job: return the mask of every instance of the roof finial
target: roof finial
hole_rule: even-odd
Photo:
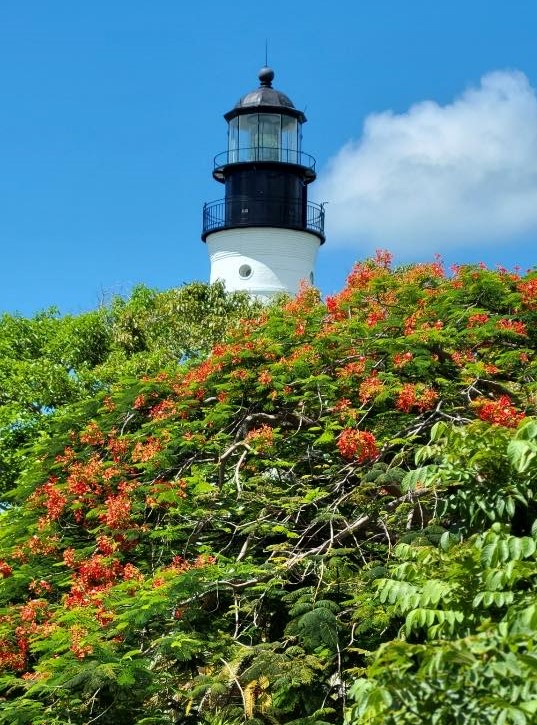
[[[272,81],[274,77],[274,72],[268,65],[268,40],[266,37],[265,42],[265,64],[258,73],[258,77],[260,81],[260,86],[265,87],[272,88]]]
[[[265,65],[258,73],[258,77],[260,81],[260,86],[263,87],[272,88],[272,81],[274,77],[274,71],[269,67]]]

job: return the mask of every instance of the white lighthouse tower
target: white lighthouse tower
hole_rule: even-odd
[[[315,261],[319,247],[324,241],[324,207],[307,201],[307,186],[316,179],[315,158],[301,151],[302,125],[306,120],[304,113],[296,109],[288,97],[272,87],[274,72],[265,66],[259,73],[260,87],[240,98],[236,106],[224,116],[228,124],[228,149],[214,158],[213,178],[225,185],[225,198],[204,204],[202,240],[207,244],[211,266],[210,281],[223,280],[228,291],[245,291],[266,301],[279,292],[297,293],[302,280],[314,282]]]

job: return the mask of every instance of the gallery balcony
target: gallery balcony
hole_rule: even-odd
[[[224,181],[228,167],[243,164],[247,165],[258,164],[268,165],[273,163],[280,164],[288,164],[300,168],[307,184],[316,178],[316,161],[314,157],[304,152],[288,148],[261,146],[253,147],[243,147],[229,150],[218,154],[214,159],[213,177],[220,182]]]
[[[324,227],[324,205],[298,200],[294,202],[288,199],[270,198],[264,198],[256,199],[234,196],[227,198],[205,203],[203,210],[203,223],[202,238],[204,242],[209,234],[220,230],[244,227],[274,227],[305,231],[315,234],[323,244],[325,240]]]

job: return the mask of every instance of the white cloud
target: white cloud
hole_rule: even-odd
[[[492,246],[537,229],[537,97],[526,76],[519,72],[498,71],[485,75],[477,88],[468,89],[450,105],[442,106],[432,101],[420,102],[401,115],[389,111],[370,115],[365,122],[361,138],[345,145],[323,171],[317,184],[316,197],[330,201],[327,211],[327,232],[329,240],[342,245],[383,246],[400,253],[423,251],[441,251],[468,244]]]

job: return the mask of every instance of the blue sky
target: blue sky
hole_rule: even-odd
[[[256,86],[267,37],[270,63],[276,71],[275,86],[288,94],[309,118],[304,130],[304,149],[318,158],[319,179],[311,189],[311,199],[330,202],[327,208],[328,238],[318,257],[317,281],[325,294],[339,289],[354,262],[379,246],[393,249],[400,263],[430,259],[438,251],[450,262],[481,261],[526,268],[535,264],[537,197],[537,56],[534,52],[537,4],[531,0],[491,1],[358,0],[254,3],[241,0],[182,3],[177,0],[140,1],[4,0],[0,6],[0,309],[28,314],[55,304],[65,313],[86,310],[140,282],[163,289],[208,276],[209,265],[200,234],[202,204],[222,195],[222,189],[211,177],[212,157],[226,147],[226,126],[222,116],[242,94]]]

